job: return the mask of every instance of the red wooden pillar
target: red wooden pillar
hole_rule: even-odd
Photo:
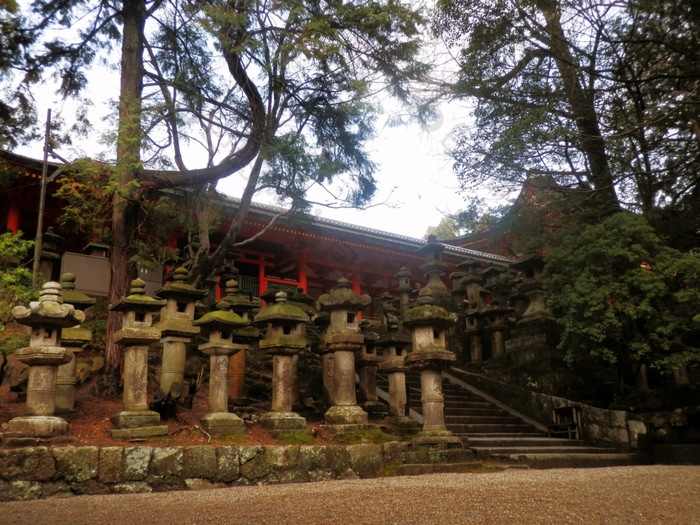
[[[303,289],[304,293],[307,293],[307,272],[306,257],[302,256],[299,260],[299,273],[298,280],[299,284]]]
[[[20,211],[18,206],[14,203],[10,203],[9,209],[8,211],[6,229],[10,231],[16,235],[19,229]]]

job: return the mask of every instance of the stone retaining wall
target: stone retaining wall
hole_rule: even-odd
[[[0,450],[0,501],[25,500],[87,494],[130,493],[226,487],[241,485],[251,485],[376,477],[391,464],[401,458],[405,446],[397,441],[381,445],[368,444],[341,446],[292,445],[288,446],[215,446],[202,445],[187,447],[115,446],[103,447],[91,446],[31,447]]]

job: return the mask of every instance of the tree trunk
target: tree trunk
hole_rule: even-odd
[[[110,264],[111,274],[109,297],[110,304],[114,304],[122,297],[128,295],[131,279],[135,274],[133,266],[130,262],[132,239],[136,233],[138,209],[128,197],[135,190],[128,185],[137,179],[141,168],[140,151],[141,135],[141,106],[145,12],[145,2],[141,0],[124,0],[123,5],[123,29],[118,137],[117,148],[116,177],[121,190],[114,195],[112,217],[112,251]],[[104,379],[102,391],[104,395],[112,395],[119,380],[121,365],[121,351],[113,342],[114,333],[121,327],[121,315],[111,311],[108,316]]]
[[[539,0],[537,5],[546,19],[546,31],[550,40],[549,45],[561,76],[561,80],[573,114],[577,128],[579,143],[589,165],[590,176],[595,192],[594,198],[603,215],[619,211],[619,205],[610,168],[604,136],[602,136],[592,94],[586,92],[579,77],[581,68],[572,54],[561,24],[559,0]]]

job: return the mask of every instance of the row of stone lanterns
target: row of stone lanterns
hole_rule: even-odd
[[[115,335],[114,341],[124,347],[124,377],[123,410],[113,416],[111,435],[118,439],[140,438],[165,434],[168,428],[160,423],[160,415],[149,408],[147,400],[148,347],[159,341],[163,344],[163,368],[160,385],[164,390],[183,380],[185,343],[201,329],[208,338],[198,349],[210,357],[209,411],[202,423],[210,434],[221,435],[243,432],[242,420],[228,411],[229,371],[232,356],[244,353],[259,335],[253,324],[266,328],[266,336],[258,345],[273,356],[273,389],[272,410],[260,422],[272,432],[305,431],[306,421],[292,411],[295,385],[294,359],[308,344],[303,327],[311,320],[304,308],[304,297],[295,294],[300,301],[288,301],[285,293],[277,294],[275,302],[250,319],[254,304],[238,296],[236,281],[228,281],[225,295],[215,310],[193,321],[194,302],[204,294],[184,282],[183,269],[177,269],[172,283],[157,293],[162,299],[145,296],[145,283],[139,279],[133,281],[129,295],[109,308],[123,313],[123,326]],[[324,370],[331,402],[325,417],[326,423],[337,430],[361,427],[368,423],[368,412],[358,405],[355,387],[355,363],[360,371],[360,401],[372,413],[378,405],[374,377],[380,367],[390,373],[390,408],[392,415],[401,418],[405,413],[406,398],[404,373],[407,366],[421,371],[425,421],[423,438],[446,437],[440,383],[440,370],[454,361],[454,355],[445,349],[444,330],[453,320],[442,307],[431,304],[429,288],[424,289],[418,306],[407,312],[405,325],[413,330],[413,354],[406,355],[408,340],[397,331],[397,320],[389,321],[387,334],[362,334],[357,313],[369,304],[371,299],[352,290],[348,279],[339,279],[337,288],[319,298],[317,307],[328,316],[323,345],[331,360],[331,370]],[[18,306],[15,316],[19,321],[51,336],[33,336],[30,347],[17,353],[32,367],[27,407],[30,417],[53,415],[54,406],[38,409],[40,398],[55,397],[55,383],[39,396],[36,384],[51,382],[36,379],[52,374],[41,372],[39,366],[48,363],[53,370],[72,359],[60,344],[60,330],[75,326],[82,318],[82,312],[60,301],[61,285],[48,282],[40,300],[26,311]],[[64,432],[68,425],[52,420],[51,430],[30,430],[34,435]],[[383,348],[386,358],[380,363],[374,348]],[[85,297],[76,297],[74,303],[89,306]],[[20,432],[21,421],[15,421],[10,429]],[[155,327],[152,322],[156,311],[162,315]],[[74,279],[65,281],[69,295]],[[27,313],[35,311],[60,313]],[[41,359],[33,357],[41,352]]]

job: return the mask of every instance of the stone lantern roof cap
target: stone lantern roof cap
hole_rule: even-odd
[[[227,303],[229,308],[236,312],[243,312],[252,310],[255,306],[249,298],[240,294],[239,291],[239,285],[238,281],[234,279],[226,281],[225,293],[226,295],[221,298],[221,301]]]
[[[361,295],[356,292],[350,287],[350,281],[346,278],[342,277],[337,280],[337,287],[329,293],[320,296],[317,303],[320,310],[327,311],[342,309],[360,309],[365,307],[371,303],[371,298],[366,294]]]
[[[464,271],[473,271],[480,268],[484,266],[483,263],[472,258],[466,258],[455,267],[458,269]]]
[[[217,303],[216,310],[208,312],[198,319],[193,321],[193,325],[198,326],[204,326],[211,329],[222,328],[241,328],[245,326],[249,326],[250,322],[243,319],[237,314],[229,309],[229,303],[222,300]]]
[[[416,253],[423,255],[428,255],[432,254],[435,259],[439,258],[444,250],[445,250],[445,246],[437,241],[437,237],[431,233],[428,238],[427,243],[422,247],[418,249]]]
[[[205,290],[201,290],[186,282],[187,275],[188,273],[186,268],[178,267],[173,273],[173,279],[171,283],[164,286],[159,290],[155,292],[157,296],[163,299],[175,298],[179,297],[188,298],[192,300],[196,300],[207,296],[209,292]]]
[[[20,324],[31,326],[37,325],[56,326],[65,328],[74,326],[84,321],[84,313],[80,310],[76,310],[74,306],[70,304],[64,304],[61,297],[62,288],[60,283],[51,281],[44,284],[40,294],[39,300],[30,302],[29,307],[19,305],[13,308],[12,313],[16,321]]]
[[[64,303],[70,304],[77,308],[84,310],[95,304],[96,300],[95,298],[90,297],[83,293],[75,291],[75,284],[76,278],[75,274],[70,273],[66,273],[61,276],[62,291],[61,296]]]
[[[412,277],[412,273],[405,267],[401,267],[394,277],[397,279],[404,278],[408,278]]]
[[[154,311],[158,311],[166,304],[166,300],[159,300],[145,295],[145,290],[146,282],[137,278],[131,284],[130,295],[122,298],[116,303],[109,306],[110,310],[117,311],[138,311],[143,312]]]
[[[269,323],[305,323],[311,320],[309,316],[299,307],[287,301],[287,294],[284,292],[278,292],[275,298],[276,300],[274,304],[269,305],[261,310],[254,318],[254,323],[258,325],[265,325]]]
[[[524,270],[528,268],[535,268],[544,266],[544,254],[537,252],[531,252],[511,264],[510,268],[517,270]]]
[[[412,308],[406,312],[403,324],[408,328],[428,325],[437,328],[446,328],[454,324],[457,320],[456,314],[450,312],[439,306],[434,304],[434,300],[428,288],[422,288],[419,293],[419,297],[417,300],[418,305]]]

